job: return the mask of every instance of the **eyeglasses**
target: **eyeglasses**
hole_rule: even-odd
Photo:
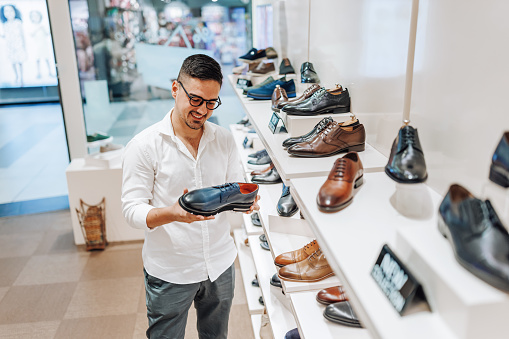
[[[214,110],[218,108],[221,104],[221,101],[219,97],[217,99],[206,100],[199,96],[194,95],[190,95],[179,80],[176,81],[182,86],[182,87],[189,99],[189,101],[190,105],[194,107],[198,107],[202,105],[204,101],[206,104],[206,108],[210,110]]]

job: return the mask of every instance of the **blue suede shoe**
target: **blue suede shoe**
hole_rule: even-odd
[[[204,188],[191,191],[183,195],[179,199],[179,205],[187,212],[197,215],[210,216],[221,212],[230,210],[244,212],[249,210],[256,198],[258,190],[258,185],[249,183],[227,183],[222,185]]]
[[[505,132],[502,137],[493,155],[492,159],[492,163],[490,169],[489,179],[493,182],[505,188],[509,187],[509,132]]]
[[[296,93],[295,84],[293,80],[285,81],[282,78],[267,84],[259,88],[247,91],[247,96],[254,99],[265,100],[270,100],[275,89],[277,85],[278,85],[286,91],[288,98],[296,97]]]

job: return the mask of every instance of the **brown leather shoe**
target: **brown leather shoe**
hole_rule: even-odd
[[[321,290],[317,293],[316,298],[317,301],[322,304],[327,305],[343,301],[347,301],[348,299],[342,287],[343,286],[334,286],[336,287],[332,287]]]
[[[335,162],[331,170],[327,179],[320,189],[317,196],[317,202],[319,209],[323,212],[336,212],[346,207],[352,202],[354,189],[359,187],[363,182],[363,166],[357,152],[349,152],[341,158],[338,158]]]
[[[251,175],[252,176],[264,174],[268,172],[274,168],[274,164],[271,162],[269,166],[268,164],[268,167],[262,170],[257,170],[253,171],[250,173]]]
[[[257,66],[257,67],[249,71],[251,72],[248,73],[251,73],[253,75],[264,75],[275,71],[276,70],[273,62],[260,62]]]
[[[276,85],[276,87],[273,92],[271,100],[272,100],[272,110],[278,112],[281,110],[278,108],[278,104],[281,100],[285,101],[289,100],[288,99],[285,89],[280,87],[280,85]]]
[[[304,246],[304,247],[297,250],[283,253],[277,256],[274,261],[275,265],[281,267],[298,262],[304,260],[319,249],[319,246],[316,240],[313,241]]]
[[[358,152],[365,150],[365,143],[366,135],[364,127],[362,124],[355,126],[343,126],[335,121],[332,121],[327,127],[313,138],[289,147],[287,150],[289,154],[300,157],[322,157],[331,156],[343,152],[355,151]]]
[[[280,100],[277,105],[277,108],[280,109],[285,105],[288,104],[296,104],[301,102],[307,99],[312,96],[315,92],[321,88],[321,86],[317,84],[313,84],[304,91],[302,95],[297,98],[291,99],[290,101],[287,97],[286,100]]]
[[[306,282],[314,282],[322,280],[334,275],[334,273],[326,260],[324,255],[320,249],[319,249],[306,259],[302,261],[282,267],[278,273],[279,278],[287,281]]]

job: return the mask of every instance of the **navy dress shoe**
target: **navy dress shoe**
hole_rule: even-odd
[[[328,320],[342,325],[361,328],[362,326],[357,317],[349,302],[347,301],[340,301],[342,302],[335,303],[327,306],[323,313],[324,317]]]
[[[505,188],[509,187],[509,132],[505,132],[502,137],[493,155],[492,159],[492,163],[490,169],[489,179],[493,182]]]
[[[290,187],[283,184],[283,189],[282,194],[278,202],[277,207],[277,211],[280,216],[285,217],[290,217],[294,215],[298,210],[297,204],[295,202],[290,193]]]
[[[474,197],[469,191],[457,184],[453,184],[439,207],[438,226],[440,231],[450,242],[457,260],[461,265],[477,277],[491,285],[509,293],[509,234],[499,219],[489,200],[483,201]]]
[[[210,216],[225,211],[231,210],[243,212],[248,211],[254,202],[258,192],[258,185],[249,183],[227,183],[222,185],[204,188],[191,191],[183,195],[179,199],[179,205],[188,212],[197,215]]]
[[[272,100],[272,95],[277,85],[284,89],[286,93],[288,98],[296,97],[296,88],[293,79],[286,81],[285,82],[285,78],[281,78],[271,83],[269,83],[259,88],[247,91],[247,97],[260,100]]]
[[[318,83],[321,81],[320,80],[316,72],[312,63],[308,62],[304,62],[301,66],[301,83]]]
[[[259,50],[255,48],[250,49],[245,55],[239,57],[239,61],[240,60],[247,63],[251,63],[256,62],[262,60],[266,58],[266,53],[265,49]]]
[[[427,180],[427,173],[425,159],[419,139],[417,130],[411,126],[407,125],[402,127],[393,143],[388,163],[385,168],[385,172],[390,178],[399,183],[421,183]]]
[[[284,339],[301,339],[301,337],[299,333],[297,328],[294,328],[286,333]]]
[[[281,280],[279,278],[276,272],[272,277],[270,281],[270,284],[273,286],[277,287],[282,288]]]

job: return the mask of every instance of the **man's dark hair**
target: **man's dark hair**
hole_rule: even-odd
[[[202,54],[196,54],[190,56],[185,59],[181,67],[177,80],[182,80],[182,78],[187,76],[198,79],[203,80],[213,80],[218,82],[221,87],[223,78],[220,65],[212,58],[206,55]]]

